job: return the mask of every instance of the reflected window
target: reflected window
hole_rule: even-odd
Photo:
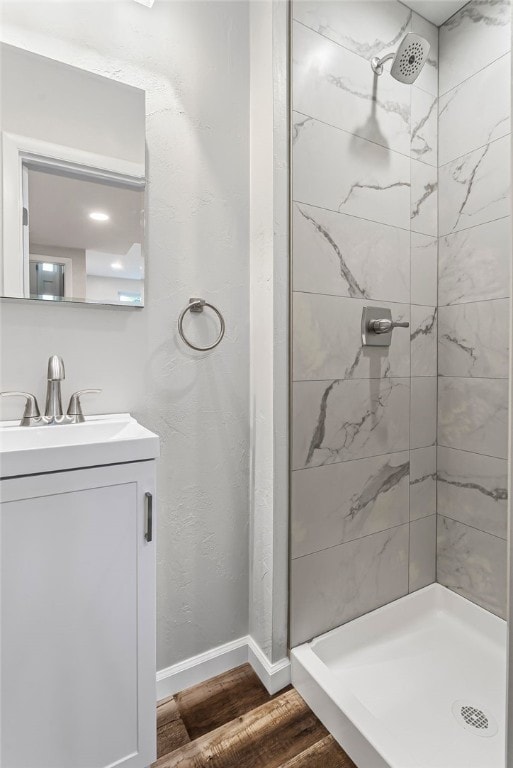
[[[65,268],[64,264],[52,263],[37,261],[31,257],[29,270],[30,282],[30,294],[31,298],[52,298],[59,299],[64,297],[64,272]]]

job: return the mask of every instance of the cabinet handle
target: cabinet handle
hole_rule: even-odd
[[[149,492],[145,492],[146,506],[146,512],[147,524],[145,536],[145,540],[148,542],[152,542],[152,535],[153,519],[152,521],[153,513],[153,495]]]

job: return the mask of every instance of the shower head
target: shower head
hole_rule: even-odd
[[[371,61],[371,66],[376,75],[381,75],[383,72],[383,63],[390,59],[393,59],[391,70],[391,75],[400,82],[407,84],[412,84],[418,77],[427,59],[431,45],[422,37],[414,33],[408,33],[402,41],[396,53],[390,53],[382,58],[374,57]]]

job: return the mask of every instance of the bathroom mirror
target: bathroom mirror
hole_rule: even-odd
[[[80,302],[138,307],[144,305],[145,104],[144,91],[9,45],[1,44],[1,120],[2,140],[3,228],[1,262],[1,293],[2,297],[32,299],[50,302]]]

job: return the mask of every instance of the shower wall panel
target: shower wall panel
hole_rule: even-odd
[[[439,169],[439,310],[438,327],[439,403],[438,426],[438,581],[500,616],[506,613],[507,457],[509,296],[509,274],[511,255],[510,210],[510,5],[508,0],[473,0],[440,28]]]
[[[437,135],[438,29],[395,0],[372,2],[294,2],[292,27],[293,145],[292,151],[293,293],[291,583],[291,642],[293,646],[434,581],[436,561],[436,504],[438,144]],[[430,59],[413,87],[396,82],[389,74],[389,64],[379,79],[371,71],[370,58],[393,51],[409,30],[425,36],[431,44]],[[410,321],[410,330],[395,329],[391,348],[362,347],[360,325],[363,306],[390,307],[394,319]]]

